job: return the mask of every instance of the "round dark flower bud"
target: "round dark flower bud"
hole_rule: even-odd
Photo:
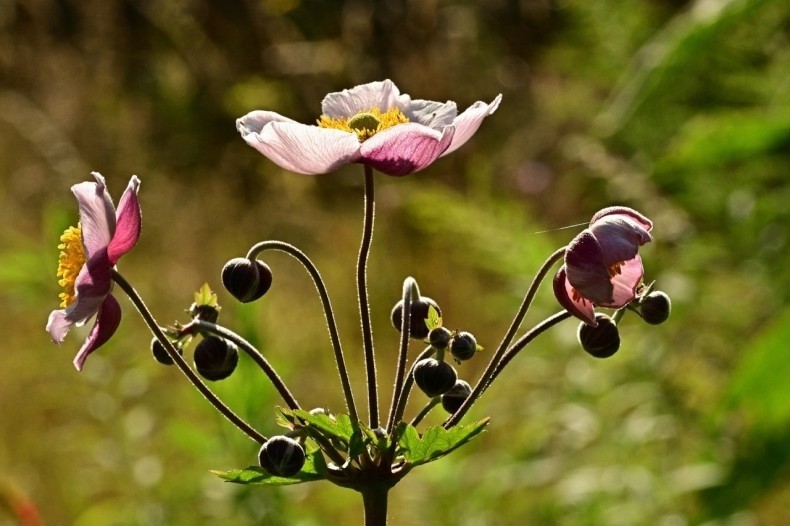
[[[195,349],[194,354],[194,365],[199,374],[208,380],[215,381],[221,380],[227,378],[235,369],[238,363],[238,352],[236,346],[232,343],[222,338],[210,336],[202,339]]]
[[[671,311],[671,302],[669,296],[665,293],[661,291],[655,291],[642,298],[639,304],[640,313],[645,322],[655,325],[661,324],[667,320]]]
[[[616,353],[620,345],[620,338],[618,329],[614,321],[608,316],[601,313],[596,313],[596,320],[599,324],[595,327],[582,323],[579,327],[577,336],[580,343],[584,350],[591,355],[597,358],[606,358],[611,356]]]
[[[447,392],[441,396],[441,402],[442,406],[448,413],[452,414],[457,411],[472,392],[470,385],[465,380],[457,380],[454,386]]]
[[[410,336],[411,338],[424,340],[430,333],[425,321],[428,317],[429,307],[433,306],[439,316],[441,316],[441,311],[437,303],[429,297],[421,296],[411,303],[410,314]],[[403,312],[403,300],[400,300],[391,311],[391,321],[396,330],[400,331],[402,322]]]
[[[454,358],[460,361],[464,361],[473,357],[477,351],[477,343],[475,338],[471,333],[465,332],[458,332],[453,338],[450,344],[450,351]]]
[[[151,348],[153,356],[158,363],[165,365],[173,365],[174,362],[164,347],[157,338],[153,338],[151,342]],[[183,351],[180,347],[176,347],[179,354],[183,355]]]
[[[437,327],[429,331],[428,340],[430,344],[434,349],[441,350],[446,349],[450,342],[453,336],[453,332],[444,327]]]
[[[434,397],[445,393],[451,389],[455,384],[457,379],[457,374],[454,368],[446,362],[437,360],[433,358],[427,358],[420,361],[415,365],[413,374],[415,382],[422,391],[429,397]]]
[[[217,322],[219,315],[219,308],[215,306],[205,304],[199,305],[193,302],[189,309],[189,313],[192,318],[214,324]]]
[[[266,264],[258,260],[252,261],[246,258],[234,258],[226,263],[222,270],[221,277],[224,287],[237,299],[244,304],[258,299],[268,291],[272,283],[272,272]]]
[[[298,473],[304,465],[305,461],[305,454],[301,445],[295,440],[289,437],[283,436],[274,436],[262,445],[258,455],[259,465],[272,475],[284,477],[290,477]]]

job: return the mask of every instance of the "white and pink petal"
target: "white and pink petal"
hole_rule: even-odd
[[[136,176],[132,176],[127,188],[122,196],[117,209],[117,216],[115,233],[107,248],[107,252],[110,265],[115,265],[119,259],[133,248],[139,238],[141,230],[141,212],[137,194],[141,180]]]
[[[474,135],[486,117],[494,113],[498,108],[502,98],[501,93],[489,104],[479,101],[475,103],[454,119],[453,125],[456,129],[452,143],[442,155],[448,155],[462,146]]]
[[[325,96],[321,104],[323,115],[334,118],[350,118],[358,113],[368,111],[375,107],[384,112],[399,105],[401,98],[399,90],[391,80],[387,80],[368,83],[338,92],[334,92]]]
[[[451,126],[447,126],[441,132],[416,123],[407,123],[383,130],[361,144],[361,162],[389,175],[400,176],[416,172],[423,169],[433,163],[450,145],[455,129]]]
[[[243,137],[246,142],[279,166],[287,170],[304,174],[321,174],[329,172],[349,163],[357,161],[360,156],[360,144],[356,134],[340,130],[281,121],[268,123],[258,133],[249,133]]]
[[[106,248],[113,236],[115,229],[115,208],[107,190],[103,176],[97,172],[91,172],[97,182],[83,182],[72,186],[72,191],[78,201],[80,222],[84,248],[88,257],[97,251]]]
[[[88,337],[85,341],[73,360],[73,364],[78,371],[82,370],[85,361],[89,355],[105,343],[113,336],[120,324],[122,315],[120,305],[112,295],[108,295],[99,308],[95,322]]]

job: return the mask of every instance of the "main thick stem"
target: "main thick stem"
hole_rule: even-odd
[[[364,508],[364,526],[386,526],[387,520],[388,494],[390,487],[382,484],[371,484],[366,486],[361,490]]]
[[[372,168],[364,165],[365,185],[363,231],[357,265],[357,287],[362,334],[366,371],[366,379],[368,394],[368,403],[370,427],[374,429],[379,427],[379,415],[376,370],[367,286],[367,263],[372,240],[375,210],[375,198],[373,174]]]

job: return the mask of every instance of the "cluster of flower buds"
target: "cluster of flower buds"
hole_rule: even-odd
[[[430,398],[440,396],[443,408],[450,413],[454,413],[472,392],[467,382],[458,378],[457,370],[444,359],[447,351],[458,365],[472,358],[481,348],[472,334],[465,331],[454,331],[442,326],[441,309],[435,301],[418,293],[417,297],[410,305],[410,317],[409,332],[411,338],[423,340],[430,345],[434,355],[423,358],[415,363],[411,374],[416,385]],[[401,299],[392,310],[391,319],[393,326],[400,332],[402,325],[403,309],[404,303]]]
[[[208,334],[203,334],[193,353],[193,364],[196,371],[206,380],[215,381],[225,379],[235,371],[238,363],[238,351],[236,345],[226,339]],[[218,303],[216,294],[205,284],[195,295],[195,300],[189,308],[188,312],[194,321],[199,321],[214,324],[218,321],[221,308]],[[183,356],[184,350],[189,344],[197,331],[194,330],[189,326],[177,326],[167,331],[170,337],[170,341],[178,353]],[[164,365],[173,365],[174,361],[163,344],[155,337],[151,343],[152,353],[156,361]]]
[[[595,313],[596,326],[586,323],[580,323],[577,334],[578,339],[583,349],[592,356],[599,358],[607,358],[613,355],[620,349],[620,337],[617,322],[618,316],[613,317],[600,313]],[[670,315],[671,303],[668,295],[662,291],[652,291],[652,285],[648,285],[633,302],[628,304],[627,308],[637,313],[646,323],[657,325],[666,321]]]

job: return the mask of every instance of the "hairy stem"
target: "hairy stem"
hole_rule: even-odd
[[[394,428],[396,411],[403,387],[410,335],[411,317],[411,304],[414,298],[414,292],[416,288],[416,282],[413,278],[409,277],[403,282],[402,301],[403,308],[402,311],[401,332],[399,353],[396,371],[396,375],[387,427],[386,431],[389,435]]]
[[[363,498],[364,512],[364,526],[386,526],[387,522],[388,493],[389,487],[385,485],[374,483],[367,485],[360,490]]]
[[[503,356],[516,334],[533,301],[539,286],[553,265],[564,257],[566,247],[562,247],[549,256],[539,269],[534,278],[510,326],[478,382],[473,389],[471,394],[456,412],[444,422],[444,427],[448,429],[458,423],[491,382],[494,372]]]
[[[325,284],[316,266],[302,251],[290,244],[280,241],[271,240],[256,244],[248,251],[247,258],[252,260],[260,253],[267,250],[275,250],[283,252],[293,257],[302,264],[310,275],[318,292],[323,309],[328,329],[337,367],[345,398],[346,405],[352,422],[357,425],[358,419],[356,406],[343,353],[336,322],[331,303]]]
[[[222,326],[200,320],[195,320],[187,327],[195,327],[201,331],[204,331],[226,339],[234,343],[251,357],[266,375],[283,399],[288,407],[293,410],[300,409],[299,404],[284,382],[271,365],[257,349],[238,334]]]
[[[261,444],[265,443],[268,439],[237,415],[216,396],[190,367],[166,336],[137,292],[117,271],[113,269],[112,278],[128,296],[137,309],[146,324],[157,339],[163,346],[170,357],[180,370],[201,394],[227,419],[252,439]]]
[[[364,165],[365,187],[363,231],[358,258],[356,278],[365,362],[370,427],[374,429],[379,427],[379,417],[376,370],[367,286],[367,263],[371,247],[373,231],[375,210],[375,198],[373,172],[369,165]]]

